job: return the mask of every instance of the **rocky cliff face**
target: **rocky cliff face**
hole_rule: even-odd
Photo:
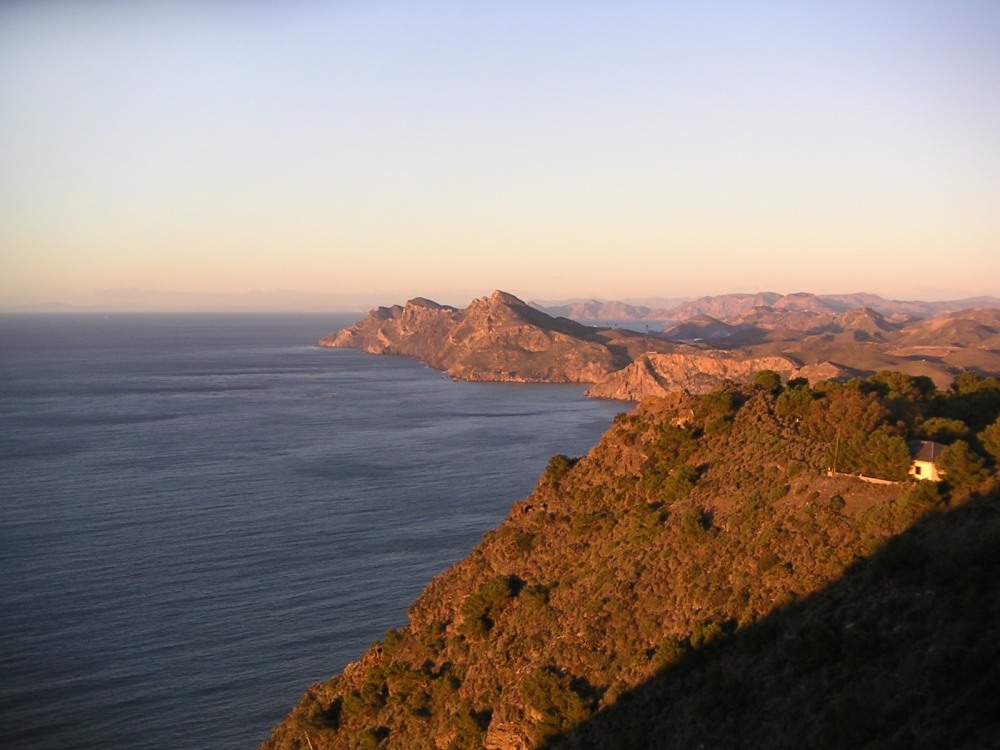
[[[321,346],[356,348],[369,353],[412,356],[458,379],[511,382],[594,383],[628,364],[639,353],[650,350],[667,351],[678,347],[663,339],[621,329],[593,328],[562,318],[553,318],[505,292],[497,291],[490,296],[474,300],[467,308],[460,310],[420,298],[409,301],[405,306],[380,307],[356,324],[320,341]]]
[[[674,391],[702,394],[717,388],[726,380],[742,383],[751,381],[756,374],[763,370],[771,370],[780,374],[784,380],[796,375],[798,368],[795,362],[783,357],[739,357],[719,352],[702,353],[644,354],[627,367],[610,375],[589,390],[587,394],[594,397],[635,401]]]

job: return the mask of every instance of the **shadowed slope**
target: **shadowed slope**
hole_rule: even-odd
[[[947,513],[927,518],[848,570],[845,577],[812,596],[685,657],[548,747],[553,748],[835,748],[854,747],[889,748],[998,747],[1000,741],[1000,501],[996,492]]]

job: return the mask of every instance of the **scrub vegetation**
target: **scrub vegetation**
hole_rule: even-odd
[[[963,374],[949,391],[938,391],[930,380],[889,371],[846,383],[781,381],[766,372],[747,385],[728,384],[708,395],[653,398],[617,418],[598,446],[583,458],[553,457],[535,490],[461,562],[434,580],[409,610],[409,619],[331,681],[312,687],[263,748],[386,748],[907,747],[994,746],[1000,739],[994,696],[1000,694],[1000,474],[1000,380]],[[946,479],[939,483],[908,480],[908,440],[933,438],[947,446],[939,460]],[[883,483],[860,481],[855,474],[887,480]]]

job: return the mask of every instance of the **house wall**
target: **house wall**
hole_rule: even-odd
[[[909,471],[909,475],[919,479],[923,479],[938,482],[941,478],[935,464],[931,462],[914,460],[911,464]]]

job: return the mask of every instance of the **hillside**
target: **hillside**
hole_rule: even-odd
[[[725,381],[748,382],[760,371],[770,370],[778,373],[786,380],[797,375],[800,368],[792,360],[779,356],[756,357],[706,351],[697,355],[688,353],[680,354],[653,353],[643,354],[629,365],[611,374],[590,389],[586,394],[595,397],[631,401],[636,401],[678,390],[696,394],[709,392]]]
[[[522,748],[769,747],[920,746],[994,746],[1000,739],[994,698],[1000,688],[1000,554],[1000,477],[993,467],[1000,456],[1000,381],[962,376],[953,392],[938,392],[928,380],[884,373],[846,386],[821,383],[782,388],[775,376],[701,396],[654,397],[616,420],[599,444],[584,458],[553,457],[534,491],[461,562],[433,580],[409,611],[409,623],[393,631],[331,681],[313,686],[261,748]],[[896,480],[905,477],[909,460],[905,440],[916,437],[949,443],[941,458],[947,484],[873,484],[824,473],[827,466]]]
[[[371,312],[365,319],[320,341],[320,346],[356,348],[369,353],[412,356],[458,379],[519,382],[596,383],[646,351],[683,351],[690,348],[658,337],[615,328],[592,328],[564,318],[553,318],[505,292],[496,291],[491,296],[477,299],[461,310],[420,298],[407,302],[405,306],[381,307]]]

